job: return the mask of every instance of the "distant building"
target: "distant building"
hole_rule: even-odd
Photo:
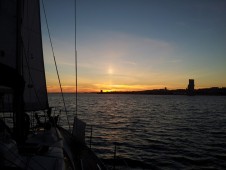
[[[195,84],[194,83],[194,79],[189,79],[189,83],[187,89],[187,94],[190,95],[194,95],[195,93],[194,94],[195,90],[194,88]]]

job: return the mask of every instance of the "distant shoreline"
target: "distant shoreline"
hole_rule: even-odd
[[[111,92],[100,92],[97,94],[138,94],[155,95],[189,95],[187,89],[178,89],[174,90],[162,89],[156,89],[152,90],[136,91],[119,92],[115,91]],[[226,89],[225,87],[221,88],[215,87],[213,87],[211,88],[195,89],[193,93],[193,95],[209,95],[222,96],[226,96]]]
[[[188,93],[187,89],[177,89],[173,90],[163,89],[155,89],[151,90],[135,91],[120,91],[102,92],[79,92],[79,94],[136,94],[153,95],[188,95]],[[209,95],[216,96],[226,96],[226,87],[219,88],[217,87],[210,87],[212,88],[195,89],[193,95],[206,95],[211,96]],[[61,92],[48,92],[48,94],[58,94]],[[64,94],[72,94],[76,92],[74,92],[64,92]]]

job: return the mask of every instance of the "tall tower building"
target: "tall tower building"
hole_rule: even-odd
[[[187,94],[190,95],[194,95],[194,91],[195,89],[194,88],[195,84],[194,83],[194,79],[189,79],[189,82],[187,90]]]

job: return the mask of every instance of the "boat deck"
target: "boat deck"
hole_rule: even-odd
[[[78,169],[87,170],[105,170],[106,168],[102,162],[101,161],[93,152],[93,151],[84,144],[78,141],[66,130],[60,127],[58,127],[58,128],[60,132],[63,137],[65,144],[68,145],[69,149],[73,156],[73,159],[75,163],[75,167]]]

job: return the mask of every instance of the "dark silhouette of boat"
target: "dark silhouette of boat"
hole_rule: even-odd
[[[40,4],[39,0],[0,0],[0,64],[0,129],[0,169],[24,169],[28,170],[53,169],[105,169],[105,167],[95,154],[89,149],[85,143],[85,126],[87,125],[76,117],[71,119],[74,120],[73,127],[68,130],[60,126],[61,124],[59,120],[62,115],[62,110],[58,112],[56,109],[49,107],[47,94],[43,55],[41,32],[40,11]]]

